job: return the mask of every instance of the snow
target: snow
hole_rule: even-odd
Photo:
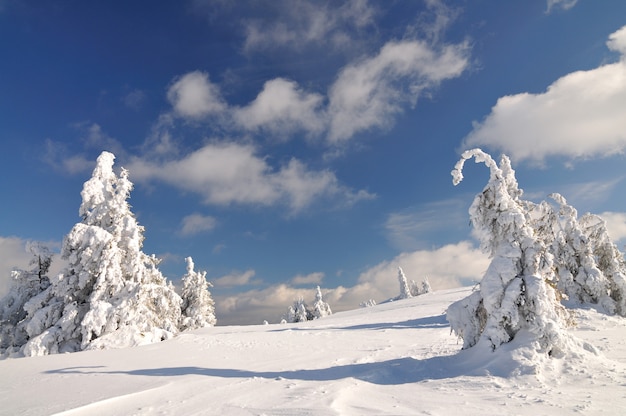
[[[626,328],[624,318],[602,314],[592,309],[575,309],[577,325],[566,330],[570,336],[595,347],[597,355],[591,351],[561,359],[548,357],[528,346],[532,337],[521,330],[512,342],[504,344],[494,352],[480,345],[461,351],[462,343],[453,336],[445,317],[447,306],[471,294],[471,288],[458,288],[340,313],[312,321],[290,324],[209,327],[179,334],[171,340],[133,348],[88,351],[0,361],[0,415],[170,415],[449,415],[456,409],[466,415],[561,415],[568,414],[601,415],[626,415]]]

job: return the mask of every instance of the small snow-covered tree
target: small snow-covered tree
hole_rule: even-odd
[[[359,305],[360,307],[364,308],[376,306],[377,302],[373,299],[369,299],[369,300],[361,302]]]
[[[453,331],[464,340],[464,349],[482,342],[494,349],[514,339],[520,331],[525,331],[537,341],[543,351],[556,355],[562,348],[562,329],[565,325],[567,313],[558,302],[554,289],[547,283],[555,280],[551,257],[543,240],[537,237],[529,214],[534,205],[521,199],[522,192],[518,185],[508,157],[502,156],[499,166],[490,156],[477,148],[464,152],[452,173],[454,185],[461,183],[463,166],[467,159],[474,158],[477,163],[483,162],[490,170],[490,179],[483,191],[476,196],[470,208],[470,220],[481,242],[481,247],[493,258],[480,283],[480,289],[466,298],[454,303],[448,308],[447,317]]]
[[[421,284],[413,280],[410,283],[410,291],[413,297],[418,296],[427,293],[429,293],[431,290],[430,284],[427,277],[421,283]]]
[[[289,307],[288,312],[287,321],[291,323],[305,322],[314,318],[312,313],[308,309],[307,305],[304,301],[303,297],[299,297],[294,303],[293,305]]]
[[[50,281],[47,275],[52,259],[52,254],[46,246],[38,242],[28,242],[26,248],[33,256],[29,264],[34,267],[29,270],[16,269],[11,272],[12,282],[9,292],[0,300],[0,354],[6,353],[11,354],[17,352],[28,339],[28,335],[26,332],[24,319],[28,316],[24,306],[29,300],[46,290],[50,285]]]
[[[578,303],[586,303],[601,304],[609,313],[614,313],[615,309],[614,301],[610,297],[610,282],[598,267],[593,250],[593,237],[586,235],[579,221],[576,209],[567,203],[566,199],[558,193],[549,195],[560,207],[555,225],[555,234],[551,249],[554,256],[554,263],[557,274],[557,288],[571,301]]]
[[[320,287],[317,285],[315,300],[313,307],[313,312],[314,318],[320,318],[331,315],[332,311],[328,303],[323,300],[323,298]]]
[[[609,295],[612,301],[610,305],[614,308],[614,312],[622,316],[626,316],[626,262],[623,254],[612,241],[609,236],[605,221],[599,216],[592,214],[585,214],[580,220],[581,227],[587,237],[598,268],[606,279],[608,283],[608,289]]]
[[[69,352],[92,348],[106,348],[127,346],[167,339],[177,332],[181,314],[181,299],[159,271],[157,258],[142,252],[144,228],[138,224],[127,201],[133,187],[124,168],[118,177],[113,170],[114,155],[104,151],[98,158],[91,178],[84,185],[81,193],[82,201],[79,211],[82,221],[76,224],[64,239],[61,256],[69,262],[62,274],[51,279],[51,286],[27,302],[24,308],[27,313],[25,328],[29,339],[22,349],[25,355],[42,355],[61,352]]]
[[[191,257],[186,257],[187,268],[187,272],[182,279],[183,286],[181,296],[183,300],[182,307],[182,315],[181,330],[194,329],[210,326],[214,326],[216,322],[214,302],[209,291],[210,284],[206,279],[206,272],[194,271],[194,263]]]
[[[405,275],[401,267],[398,267],[398,278],[400,289],[400,293],[396,299],[398,300],[400,299],[404,299],[411,298],[412,296],[411,289],[406,276]]]

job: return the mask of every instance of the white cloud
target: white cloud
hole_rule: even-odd
[[[299,130],[315,133],[320,132],[324,127],[324,122],[319,111],[323,99],[322,95],[305,92],[299,88],[295,82],[280,78],[276,78],[265,83],[263,88],[254,101],[244,107],[233,109],[233,116],[238,124],[248,130],[264,129],[280,136],[287,135]]]
[[[86,148],[94,149],[100,152],[105,150],[113,153],[119,157],[123,157],[126,153],[122,144],[116,139],[110,136],[104,132],[99,124],[95,123],[84,123],[76,125],[77,128],[84,132],[84,136],[83,140]]]
[[[609,36],[609,40],[607,42],[607,47],[611,50],[621,53],[623,59],[626,54],[626,25],[620,29]]]
[[[196,71],[188,73],[174,80],[168,92],[168,98],[173,106],[174,113],[187,119],[204,120],[210,116],[220,115],[210,120],[227,131],[269,134],[285,139],[297,132],[303,132],[309,137],[325,137],[331,146],[343,144],[358,133],[376,128],[390,128],[394,123],[395,117],[407,107],[415,105],[418,98],[445,80],[457,77],[469,66],[469,43],[447,44],[441,42],[444,32],[459,13],[458,9],[449,8],[442,0],[426,0],[426,12],[419,14],[416,24],[405,28],[404,40],[393,40],[381,45],[379,36],[369,29],[374,26],[378,14],[377,5],[372,5],[366,0],[351,0],[343,2],[327,2],[278,0],[267,3],[252,3],[243,8],[219,3],[194,0],[193,8],[211,19],[235,17],[245,22],[244,52],[290,49],[305,55],[318,52],[310,47],[323,47],[323,53],[340,49],[345,62],[352,62],[342,68],[326,94],[304,90],[296,81],[279,78],[268,80],[256,98],[246,105],[230,105],[223,100],[218,85],[211,83],[207,73]],[[371,56],[373,48],[381,48]]]
[[[215,287],[228,287],[243,286],[251,284],[256,284],[260,283],[260,280],[252,280],[256,273],[254,270],[250,269],[246,271],[241,273],[232,273],[228,275],[221,277],[211,281]]]
[[[612,240],[615,242],[622,240],[626,238],[626,213],[622,212],[604,212],[598,215],[606,221],[607,227],[608,232]]]
[[[282,316],[286,314],[288,306],[292,304],[298,297],[302,296],[308,299],[312,293],[312,289],[295,289],[284,284],[264,288],[235,294],[237,295],[222,297],[216,294],[214,297],[216,309],[216,314],[219,324],[227,324],[232,325],[262,323],[264,319],[270,322],[275,323],[279,322]]]
[[[419,14],[417,20],[416,24],[408,28],[408,33],[422,34],[428,39],[435,43],[439,41],[445,32],[452,23],[461,14],[461,9],[452,7],[446,4],[441,0],[425,0],[426,10]]]
[[[350,139],[355,133],[374,128],[387,128],[392,124],[396,115],[402,111],[405,105],[414,105],[424,90],[438,86],[444,80],[457,77],[468,67],[468,44],[450,45],[434,48],[424,42],[412,40],[397,42],[388,42],[376,56],[349,65],[342,70],[329,92],[329,111],[330,122],[328,139],[332,144]]]
[[[560,8],[564,10],[566,10],[570,9],[575,6],[578,0],[547,0],[547,13],[549,13],[555,8]]]
[[[143,182],[159,180],[181,189],[199,194],[207,204],[227,205],[234,203],[239,204],[274,205],[280,203],[286,204],[295,213],[311,204],[318,199],[326,197],[335,197],[346,200],[371,198],[372,195],[365,193],[355,193],[339,184],[334,174],[329,171],[311,171],[300,161],[293,159],[286,165],[277,170],[273,170],[262,157],[256,156],[256,149],[252,146],[233,143],[212,143],[180,159],[163,162],[158,162],[134,158],[128,166],[132,180]]]
[[[624,178],[622,177],[618,177],[611,180],[595,181],[591,181],[573,184],[565,186],[563,191],[559,192],[574,206],[588,205],[590,203],[598,203],[604,201],[613,193],[615,188]]]
[[[80,141],[84,149],[84,153],[72,154],[65,143],[57,142],[50,139],[46,139],[43,160],[54,169],[71,174],[90,172],[95,165],[95,161],[86,155],[87,150],[95,150],[100,153],[105,150],[113,153],[122,158],[127,154],[124,148],[118,140],[110,136],[104,132],[99,124],[87,122],[78,122],[71,126],[81,134]]]
[[[297,82],[278,77],[267,81],[255,99],[245,106],[230,106],[223,100],[218,86],[210,82],[207,73],[196,71],[188,73],[174,80],[167,95],[175,114],[188,119],[205,120],[209,117],[219,115],[210,121],[220,123],[220,127],[237,131],[270,133],[280,138],[287,138],[296,132],[303,132],[311,136],[326,136],[329,144],[334,145],[344,143],[358,133],[375,128],[388,128],[392,126],[396,116],[409,106],[414,106],[419,98],[446,80],[459,77],[469,66],[469,46],[467,42],[456,44],[442,44],[437,40],[444,29],[454,17],[454,13],[437,1],[431,0],[428,5],[435,12],[436,18],[429,30],[430,42],[412,39],[386,42],[375,55],[357,60],[343,67],[325,95],[307,91],[299,86]],[[279,25],[271,31],[257,34],[267,41],[267,37],[291,37],[291,32],[282,33]],[[364,2],[346,3],[345,16],[354,16],[360,8],[366,7]],[[295,3],[302,7],[314,7],[306,3]]]
[[[223,100],[218,86],[210,82],[208,74],[200,71],[192,71],[176,79],[167,91],[167,97],[174,109],[175,113],[180,116],[193,119],[205,117],[209,115],[218,114],[226,110],[226,105]]]
[[[359,276],[359,283],[368,285],[376,289],[377,295],[376,300],[389,298],[398,295],[399,291],[397,280],[397,267],[402,267],[408,279],[418,282],[427,277],[433,289],[438,290],[464,285],[472,281],[479,281],[488,267],[489,261],[488,257],[468,241],[464,241],[456,244],[450,244],[434,250],[420,250],[401,254],[391,260],[382,262],[370,268]]]
[[[350,31],[367,27],[373,24],[375,11],[366,0],[352,0],[347,2],[342,2],[338,8],[332,2],[325,5],[314,2],[301,1],[297,2],[289,1],[276,1],[267,4],[275,6],[266,8],[264,15],[268,16],[263,20],[257,17],[247,22],[244,46],[244,51],[248,53],[286,47],[297,50],[311,44],[326,45],[336,48],[347,47],[352,39]]]
[[[528,159],[540,162],[547,156],[562,155],[572,158],[602,156],[623,152],[626,147],[626,47],[626,26],[611,35],[607,44],[613,50],[622,53],[621,60],[615,63],[604,65],[592,70],[571,73],[557,80],[542,94],[524,93],[501,97],[482,123],[475,123],[473,130],[466,138],[463,146],[469,148],[483,145],[500,150],[517,160]]]
[[[301,285],[320,285],[325,275],[321,272],[315,272],[307,275],[297,275],[291,279],[291,284],[296,286]]]
[[[139,89],[133,89],[127,93],[122,97],[122,101],[126,107],[136,111],[140,109],[143,105],[146,100],[146,93]]]
[[[206,216],[196,213],[183,217],[182,226],[180,231],[181,235],[187,236],[209,231],[213,230],[216,226],[217,222],[215,218],[211,216]]]

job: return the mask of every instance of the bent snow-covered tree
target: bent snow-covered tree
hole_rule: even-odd
[[[26,303],[25,308],[27,314],[25,327],[29,339],[22,349],[27,356],[101,348],[125,347],[167,339],[177,332],[181,316],[181,299],[157,268],[159,260],[142,252],[144,228],[137,223],[127,201],[132,189],[127,170],[122,169],[119,176],[113,171],[114,155],[104,151],[98,158],[92,177],[84,185],[81,193],[82,201],[79,211],[82,221],[74,226],[63,241],[62,256],[69,264],[61,274],[51,279],[50,287]]]
[[[464,152],[452,173],[454,185],[458,184],[463,179],[462,170],[466,160],[472,158],[478,163],[483,162],[490,170],[490,179],[483,191],[475,197],[470,209],[471,222],[479,237],[482,249],[488,253],[492,260],[480,283],[480,289],[467,297],[454,303],[448,308],[447,317],[453,331],[464,340],[464,349],[483,343],[494,349],[512,340],[523,330],[539,344],[539,349],[550,354],[559,354],[564,348],[562,340],[562,329],[566,323],[567,313],[557,300],[554,289],[546,282],[555,281],[551,257],[543,240],[536,236],[529,213],[532,209],[531,204],[521,199],[522,192],[519,188],[508,157],[503,156],[499,165],[489,156],[478,148]]]
[[[209,291],[210,284],[206,279],[206,272],[194,271],[194,263],[191,257],[186,257],[187,268],[187,272],[182,279],[183,286],[182,291],[182,313],[181,330],[194,329],[210,326],[214,326],[216,322],[214,302]]]

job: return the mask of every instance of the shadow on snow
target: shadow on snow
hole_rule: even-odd
[[[466,375],[473,375],[463,371],[464,366],[457,365],[457,355],[451,356],[438,356],[420,360],[408,357],[373,363],[357,363],[320,369],[308,369],[285,371],[257,371],[234,369],[191,367],[171,367],[128,370],[106,370],[102,367],[73,367],[48,371],[47,374],[123,374],[131,376],[173,377],[193,375],[226,378],[256,378],[280,380],[322,381],[335,381],[343,379],[352,378],[380,385],[396,385],[451,378]]]
[[[384,322],[347,326],[310,326],[290,326],[286,328],[275,329],[267,332],[303,331],[308,331],[349,330],[378,330],[401,329],[439,329],[449,327],[449,324],[446,319],[446,314],[441,315],[426,317],[399,322]],[[306,324],[305,322],[300,324]]]

